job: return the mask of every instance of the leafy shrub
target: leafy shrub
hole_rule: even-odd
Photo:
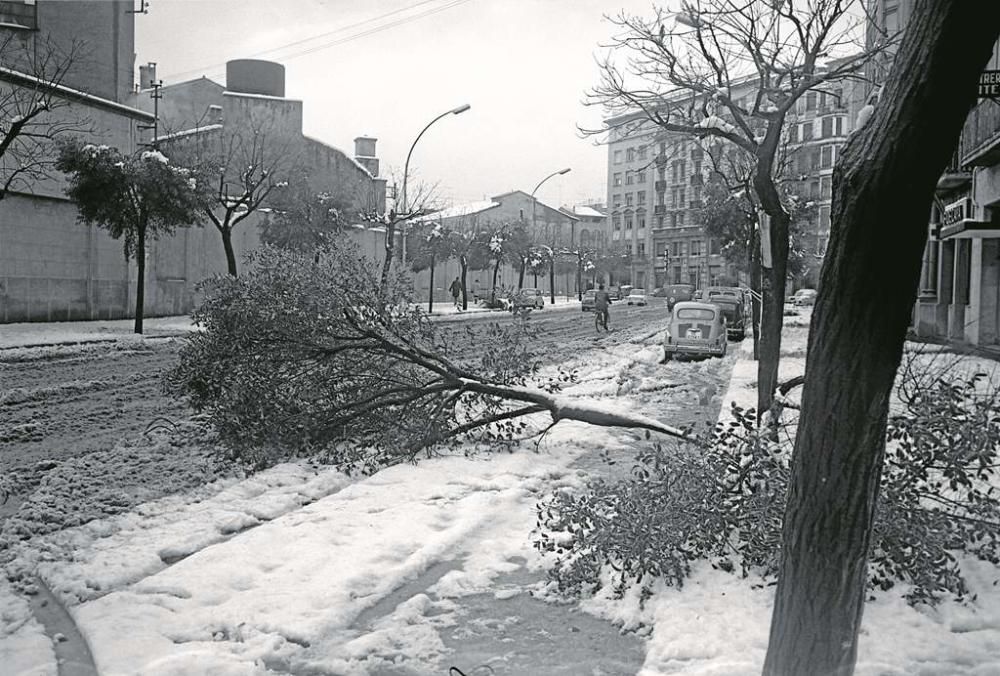
[[[564,594],[585,594],[598,586],[606,566],[614,572],[613,593],[620,596],[630,584],[640,584],[645,598],[654,579],[680,587],[695,560],[708,560],[716,567],[773,581],[778,571],[783,514],[795,425],[785,425],[776,441],[771,430],[757,430],[754,411],[733,407],[733,421],[717,428],[703,448],[655,447],[640,456],[630,479],[613,483],[594,481],[582,494],[560,493],[539,505],[535,547],[556,557],[550,576]],[[964,377],[942,372],[930,378],[916,369],[904,370],[898,390],[904,409],[889,419],[885,460],[868,566],[869,588],[887,590],[900,581],[909,584],[904,597],[911,603],[935,603],[947,594],[960,601],[969,597],[959,564],[959,553],[1000,564],[1000,500],[997,495],[997,451],[1000,440],[1000,390],[984,383],[982,373]]]
[[[504,386],[524,386],[537,369],[525,328],[511,323],[490,328],[485,347],[466,349],[475,337],[461,330],[443,330],[410,304],[406,285],[395,279],[382,289],[379,273],[354,247],[342,244],[307,253],[263,247],[250,257],[241,278],[217,277],[205,285],[205,301],[192,315],[201,330],[190,335],[181,350],[179,363],[167,377],[167,389],[186,398],[197,411],[205,413],[234,456],[254,467],[263,467],[287,458],[308,455],[352,469],[370,471],[462,439],[516,439],[527,424],[517,416],[507,414],[511,407],[498,391]]]

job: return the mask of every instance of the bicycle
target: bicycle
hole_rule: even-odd
[[[594,310],[595,318],[595,328],[597,333],[601,333],[603,327],[604,332],[609,332],[608,323],[608,315],[606,310],[602,311],[595,308]]]

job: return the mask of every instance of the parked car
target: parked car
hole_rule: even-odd
[[[668,309],[672,309],[675,303],[690,301],[693,299],[695,290],[693,285],[687,284],[676,284],[665,287]]]
[[[534,309],[542,309],[545,303],[543,294],[541,290],[536,288],[523,288],[513,296],[513,305],[516,307],[530,307]]]
[[[582,311],[593,311],[595,307],[596,297],[596,289],[588,289],[583,295],[581,306]]]
[[[620,285],[617,290],[617,294],[612,294],[612,297],[616,300],[620,300],[625,299],[629,295],[633,288],[633,285]]]
[[[745,337],[745,330],[747,318],[741,294],[737,296],[726,293],[709,294],[708,303],[718,306],[721,310],[727,322],[727,336],[742,341]]]
[[[722,308],[716,304],[691,301],[682,301],[675,304],[671,314],[669,327],[664,339],[665,361],[678,354],[717,356],[725,356],[728,347],[725,315]]]
[[[626,298],[627,305],[638,305],[645,306],[647,303],[645,289],[641,288],[632,288],[628,296]]]
[[[792,303],[797,306],[810,306],[814,305],[818,292],[813,289],[799,289],[792,297]]]

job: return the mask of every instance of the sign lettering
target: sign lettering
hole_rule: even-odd
[[[942,227],[946,227],[958,223],[971,217],[968,207],[969,200],[965,198],[944,207],[941,219],[941,223]]]
[[[986,70],[981,74],[978,87],[978,98],[1000,99],[1000,70]]]

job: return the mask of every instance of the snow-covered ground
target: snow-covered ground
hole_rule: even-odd
[[[575,460],[599,450],[625,451],[637,435],[565,422],[550,430],[538,447],[509,454],[438,458],[388,469],[369,477],[354,477],[303,463],[281,465],[246,479],[226,478],[204,488],[140,504],[127,512],[18,543],[12,570],[34,570],[66,605],[89,644],[101,674],[161,675],[302,673],[350,675],[447,673],[445,637],[463,622],[462,598],[484,592],[501,599],[529,590],[496,586],[496,581],[517,568],[542,569],[546,563],[530,544],[537,500],[549,493],[581,486],[586,477],[572,466]],[[587,600],[583,609],[648,635],[642,674],[759,674],[766,645],[773,590],[702,565],[682,590],[662,588],[640,609],[637,598]],[[869,676],[896,674],[1000,674],[1000,571],[993,566],[969,562],[969,581],[980,600],[972,607],[946,603],[935,609],[914,610],[902,602],[899,588],[867,604],[857,673]],[[581,381],[565,393],[585,401],[612,402],[652,416],[667,402],[663,381],[669,378],[679,406],[694,407],[707,395],[680,380],[695,381],[714,364],[710,361],[657,366],[659,337],[655,327],[646,336],[601,346],[585,358]],[[0,584],[0,663],[8,674],[57,674],[52,643],[21,600]],[[743,342],[724,401],[753,406],[756,372]],[[806,329],[792,325],[785,335],[784,379],[804,367]],[[437,567],[443,572],[424,591],[383,609],[393,592]],[[361,621],[377,607],[381,610],[374,622]]]

